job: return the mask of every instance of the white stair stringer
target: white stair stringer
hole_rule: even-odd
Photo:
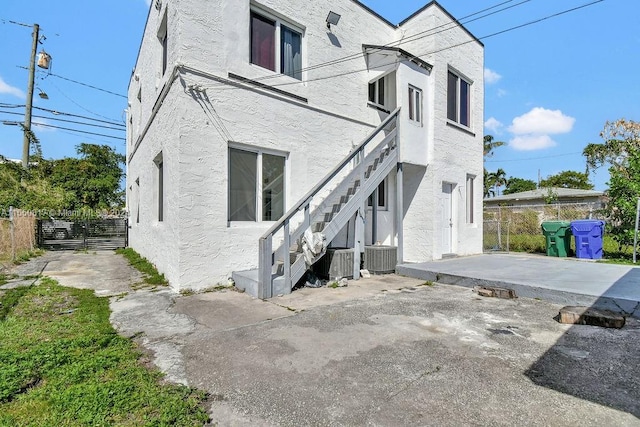
[[[359,179],[353,178],[360,175],[360,170],[356,167],[325,200],[339,201],[333,204],[324,202],[312,213],[311,227],[322,224],[316,231],[322,232],[328,243],[333,240],[349,221],[370,195],[396,166],[398,157],[395,145],[390,145],[386,137],[379,147],[365,158],[365,182],[363,186],[359,184]],[[295,257],[295,261],[291,264],[291,283],[295,284],[302,278],[308,267],[302,254],[298,252]],[[285,281],[281,271],[276,271],[273,281],[273,291],[274,295],[289,293],[291,289],[286,289]],[[322,216],[327,215],[326,209],[333,209],[334,206],[338,206],[336,213],[332,211],[330,220],[326,222],[322,220]],[[290,235],[297,240],[304,232],[306,227],[301,226]],[[283,249],[282,245],[276,252],[277,260],[281,262]],[[387,137],[391,140],[395,137],[395,132]],[[356,188],[354,194],[348,194],[352,188]],[[317,262],[320,256],[312,261]],[[345,183],[350,185],[341,185]],[[361,197],[353,197],[357,195]]]

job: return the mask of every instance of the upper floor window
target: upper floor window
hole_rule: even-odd
[[[166,72],[168,60],[168,40],[167,17],[167,12],[166,9],[158,31],[158,39],[160,43],[161,49],[161,66],[162,76]]]
[[[251,12],[250,38],[251,47],[250,58],[251,63],[273,71],[290,76],[299,80],[302,80],[302,33],[276,19],[269,18],[255,12]]]
[[[368,100],[372,103],[381,106],[385,106],[385,79],[384,77],[370,83],[368,88],[369,92]]]
[[[409,120],[419,123],[422,123],[422,90],[419,89],[410,85],[409,86],[408,92],[409,100]]]
[[[453,72],[449,70],[448,75],[447,102],[447,118],[466,127],[470,127],[470,119],[471,113],[470,108],[470,92],[471,83]]]

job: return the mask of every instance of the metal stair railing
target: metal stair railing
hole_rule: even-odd
[[[335,167],[290,209],[266,232],[259,239],[258,295],[262,299],[272,298],[274,277],[273,268],[276,261],[276,254],[273,249],[273,238],[281,229],[283,233],[283,243],[280,248],[284,248],[283,260],[284,264],[283,272],[285,281],[290,285],[291,275],[291,263],[288,254],[292,241],[296,241],[311,224],[311,204],[314,199],[327,185],[331,180],[350,166],[353,159],[358,158],[361,162],[356,166],[360,171],[360,185],[357,191],[359,192],[364,188],[365,174],[365,151],[371,141],[391,124],[397,126],[397,120],[400,110],[399,106],[370,134],[357,146]],[[295,228],[293,236],[291,232],[291,221],[300,211],[304,211],[304,220]],[[385,140],[378,145],[384,145]]]

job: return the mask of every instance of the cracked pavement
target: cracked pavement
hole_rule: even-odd
[[[44,274],[54,276],[62,285],[92,288],[100,295],[111,295],[112,321],[121,334],[132,337],[154,354],[154,363],[164,371],[168,380],[209,391],[212,423],[222,426],[381,425],[640,425],[640,321],[628,318],[626,327],[619,330],[556,323],[553,318],[562,306],[528,298],[509,300],[480,297],[469,289],[451,285],[425,286],[423,281],[391,275],[351,282],[346,289],[306,289],[266,302],[230,290],[187,296],[176,294],[170,289],[132,291],[130,285],[141,279],[120,256],[108,252],[96,254],[61,253],[45,254]]]

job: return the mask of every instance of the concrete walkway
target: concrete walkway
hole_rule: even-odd
[[[448,426],[471,425],[599,425],[640,426],[640,321],[630,318],[622,330],[560,324],[553,320],[561,305],[528,298],[509,300],[480,297],[466,288],[391,275],[353,281],[345,288],[302,289],[284,297],[264,301],[230,290],[186,296],[177,295],[168,288],[135,290],[132,286],[140,277],[122,257],[105,251],[94,254],[56,252],[34,260],[20,268],[20,275],[43,273],[54,277],[63,285],[94,289],[100,295],[111,295],[112,322],[120,333],[133,338],[143,347],[169,380],[205,390],[211,395],[208,405],[213,426],[398,426],[429,425]]]
[[[469,287],[478,285],[487,286],[496,286],[515,290],[517,295],[523,297],[538,298],[564,305],[583,305],[607,309],[640,319],[640,268],[621,265],[607,264],[572,258],[559,258],[526,254],[484,254],[480,255],[448,259],[422,263],[398,265],[397,270],[400,275],[443,283]]]

